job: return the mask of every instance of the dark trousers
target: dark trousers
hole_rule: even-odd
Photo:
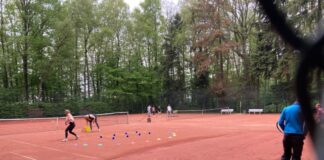
[[[70,122],[68,127],[66,128],[65,133],[65,138],[69,137],[68,136],[68,132],[73,135],[76,136],[78,136],[72,131],[75,127],[75,123],[74,122]]]
[[[304,135],[296,134],[285,134],[283,141],[284,153],[282,156],[281,160],[291,160],[291,156],[292,158],[292,160],[301,160],[302,151],[303,149],[304,139]]]

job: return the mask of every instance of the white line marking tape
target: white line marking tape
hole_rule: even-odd
[[[10,152],[10,153],[15,155],[21,157],[25,158],[29,160],[37,160],[37,159],[27,156],[14,152]]]
[[[28,145],[41,148],[50,150],[59,152],[71,154],[71,153],[69,152],[68,152],[58,149],[50,147],[44,146],[39,145],[26,142],[22,141],[15,140],[11,140],[14,142]],[[72,155],[78,156],[80,157],[94,159],[99,159],[96,157],[94,157],[86,155],[74,153],[72,153]]]

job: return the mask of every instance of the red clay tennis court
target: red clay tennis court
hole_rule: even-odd
[[[77,126],[75,130],[80,137],[80,140],[73,140],[74,136],[69,136],[69,142],[61,142],[64,136],[64,130],[63,121],[47,120],[20,121],[0,122],[0,127],[1,131],[0,136],[0,153],[1,159],[10,160],[87,160],[91,159],[106,160],[114,159],[123,160],[144,160],[148,159],[161,160],[175,159],[180,160],[205,160],[209,159],[216,160],[279,160],[282,153],[282,134],[276,130],[275,123],[280,115],[276,114],[251,115],[243,114],[222,115],[218,114],[203,115],[199,114],[180,114],[169,119],[164,115],[155,115],[152,119],[152,123],[146,123],[146,115],[130,115],[128,119],[128,124],[121,124],[115,125],[109,124],[109,121],[116,121],[116,118],[98,121],[103,125],[100,133],[96,131],[96,127],[92,133],[80,132],[85,123],[82,119],[77,121]],[[314,160],[313,150],[308,140],[306,139],[302,159],[305,160]],[[59,127],[54,124],[61,123]]]

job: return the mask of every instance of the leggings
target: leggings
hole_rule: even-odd
[[[74,122],[70,122],[68,127],[66,128],[65,133],[65,138],[69,137],[68,136],[68,132],[73,135],[77,137],[77,135],[72,131],[75,127],[75,123]]]

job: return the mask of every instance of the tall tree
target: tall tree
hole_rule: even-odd
[[[179,41],[178,36],[182,32],[183,28],[183,23],[179,14],[176,14],[173,19],[170,19],[170,24],[168,28],[168,32],[165,37],[165,42],[164,46],[165,56],[163,63],[162,62],[163,67],[163,71],[164,81],[163,80],[164,97],[166,97],[168,103],[170,103],[177,106],[177,102],[181,102],[183,100],[185,91],[185,73],[183,63],[181,63],[181,57],[183,52],[182,48],[181,43],[177,42]]]
[[[5,5],[3,0],[1,0],[0,3],[0,22],[0,39],[2,55],[1,54],[2,59],[1,57],[2,60],[8,59],[6,51],[6,42],[5,38],[6,36],[5,31],[6,33],[5,26],[4,11]],[[8,69],[8,66],[6,61],[2,61],[1,64],[3,72],[3,76],[2,81],[3,79],[3,86],[4,88],[8,88],[9,86]]]
[[[195,73],[194,86],[198,89],[202,90],[212,89],[213,93],[217,94],[219,96],[223,96],[225,93],[224,69],[224,65],[226,62],[226,57],[233,45],[231,41],[229,32],[225,29],[231,25],[230,19],[229,21],[227,14],[229,9],[229,5],[228,1],[217,0],[217,1],[204,0],[195,2],[192,9],[193,37],[193,44],[192,48],[195,55],[193,60],[195,65]],[[206,105],[208,95],[204,95],[202,100],[198,100],[204,102],[198,102]],[[210,83],[210,75],[212,78],[212,83]]]
[[[76,51],[76,58],[81,58],[77,55],[79,55],[79,50],[83,55],[82,62],[84,63],[83,68],[83,77],[82,75],[83,83],[83,87],[82,87],[84,95],[84,99],[91,96],[91,80],[89,62],[89,53],[93,45],[90,42],[91,37],[96,27],[95,14],[94,12],[97,11],[93,1],[91,0],[84,0],[82,1],[72,1],[71,5],[72,7],[72,14],[75,26],[76,46],[75,53]],[[77,74],[76,77],[78,77]]]
[[[23,65],[23,72],[25,99],[27,101],[29,101],[29,88],[28,69],[28,56],[29,58],[30,36],[32,23],[33,13],[33,1],[29,0],[16,0],[16,5],[18,9],[19,13],[19,17],[21,21],[21,32],[22,46],[21,53]]]

